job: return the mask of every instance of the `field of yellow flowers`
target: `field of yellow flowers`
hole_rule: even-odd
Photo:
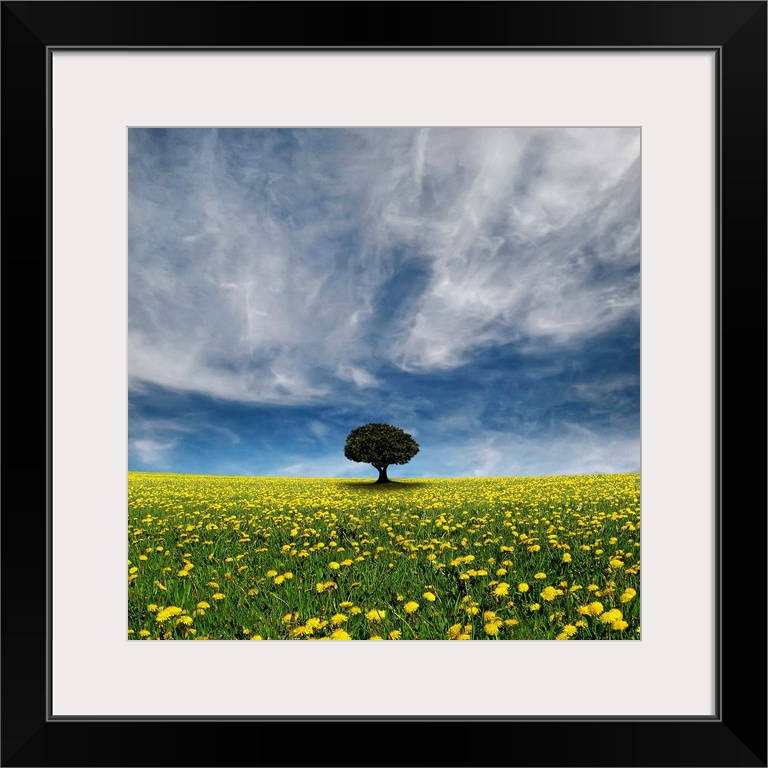
[[[640,475],[405,480],[379,485],[363,480],[196,476],[130,472],[128,489],[128,638],[133,639],[471,640],[627,640],[640,638]]]

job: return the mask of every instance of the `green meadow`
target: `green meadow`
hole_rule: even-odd
[[[639,474],[404,480],[379,485],[367,480],[202,476],[130,472],[128,489],[128,638],[138,640],[628,640],[640,639],[640,478]]]

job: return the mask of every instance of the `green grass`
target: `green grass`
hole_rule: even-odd
[[[639,475],[593,475],[556,477],[404,480],[382,485],[355,480],[224,477],[129,473],[128,624],[130,639],[328,639],[338,629],[353,639],[387,638],[414,639],[639,639],[640,593]]]

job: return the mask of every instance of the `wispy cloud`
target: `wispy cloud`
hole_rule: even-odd
[[[131,259],[130,371],[133,377],[172,387],[256,402],[312,402],[328,395],[337,378],[364,388],[375,384],[375,362],[390,362],[409,370],[457,366],[473,348],[514,341],[536,348],[539,343],[565,343],[602,331],[639,310],[639,133],[635,130],[435,129],[416,131],[244,131],[132,132],[130,207]]]
[[[168,452],[172,450],[177,444],[176,440],[161,442],[150,439],[135,439],[130,442],[130,446],[142,463],[150,464],[163,464],[167,457]]]
[[[267,408],[345,409],[351,419],[389,418],[427,432],[424,422],[468,418],[475,429],[488,426],[488,405],[495,397],[486,382],[495,380],[508,401],[538,409],[528,424],[573,416],[579,402],[597,411],[612,397],[619,412],[627,408],[627,391],[639,387],[639,360],[605,365],[599,377],[584,374],[578,356],[614,333],[630,346],[639,341],[640,191],[640,131],[634,128],[441,128],[383,129],[136,129],[129,130],[129,368],[132,403],[146,402],[159,390]],[[147,463],[172,455],[178,439],[186,446],[203,427],[170,399],[166,406],[191,433],[132,425],[133,455]],[[503,462],[494,443],[471,470],[484,472]],[[238,424],[227,424],[232,444],[244,449],[250,438]],[[530,395],[537,369],[544,387],[559,382],[549,394]],[[304,466],[300,458],[286,466]]]
[[[607,435],[572,424],[564,424],[560,437],[544,439],[511,433],[485,433],[470,440],[465,445],[454,445],[444,450],[441,460],[458,475],[472,477],[590,474],[639,472],[639,440],[637,436]]]

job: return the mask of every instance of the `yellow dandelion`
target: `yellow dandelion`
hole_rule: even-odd
[[[436,598],[435,594],[431,592],[426,592],[421,596],[429,602],[433,602],[437,599]]]
[[[161,623],[165,621],[175,615],[179,615],[181,613],[181,609],[176,609],[177,613],[172,609],[176,608],[174,606],[170,606],[161,610],[157,613],[155,618],[156,622]]]
[[[535,580],[536,579],[545,579],[546,577],[546,573],[542,572],[539,572],[534,575]]]
[[[518,591],[522,593],[529,591],[530,587],[527,583],[523,582],[523,583],[518,584]]]
[[[613,609],[606,611],[599,616],[599,620],[603,623],[612,623],[621,620],[623,617],[622,612],[617,609]]]
[[[596,601],[591,603],[587,606],[587,614],[594,616],[599,616],[603,611],[603,605],[599,602]]]
[[[398,640],[401,638],[402,634],[400,630],[392,630],[389,634],[389,638],[392,640]]]
[[[213,599],[217,600],[221,600],[225,598],[224,594],[220,592],[215,592],[212,596]]]
[[[373,609],[366,613],[366,617],[369,621],[374,622],[379,622],[385,618],[386,612],[382,610],[377,609]]]
[[[510,587],[506,582],[500,582],[493,590],[492,594],[498,597],[503,597],[508,595]]]
[[[611,628],[614,630],[623,630],[628,627],[628,623],[623,620],[617,620],[612,623]]]
[[[448,631],[448,635],[449,639],[457,639],[462,632],[462,625],[456,624],[450,627]]]
[[[494,622],[487,622],[484,627],[486,634],[493,636],[498,635],[499,631],[499,625]]]
[[[405,612],[411,614],[418,610],[419,606],[418,602],[413,601],[409,601],[404,604],[403,608],[404,608]]]
[[[563,594],[563,590],[553,588],[552,586],[548,586],[542,590],[541,595],[542,598],[547,601],[552,601],[558,596]]]
[[[350,640],[352,639],[350,634],[344,630],[339,628],[335,630],[329,635],[332,640]]]

